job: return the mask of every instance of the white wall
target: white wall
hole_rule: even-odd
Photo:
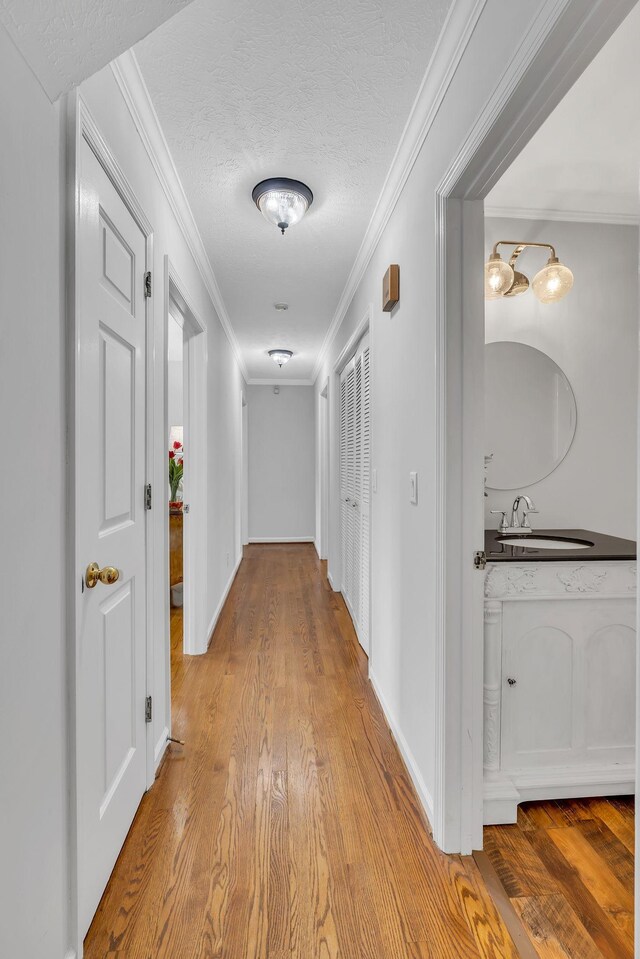
[[[173,426],[184,426],[183,410],[184,404],[184,354],[183,329],[170,313],[168,324],[168,335],[169,339],[168,358],[168,417],[169,429]]]
[[[168,366],[168,394],[169,426],[184,426],[183,417],[183,365],[182,361],[170,360]]]
[[[436,665],[436,572],[445,560],[436,548],[436,394],[437,240],[434,226],[436,189],[500,80],[506,65],[544,6],[538,2],[486,3],[458,68],[384,229],[316,378],[317,409],[320,393],[339,355],[372,303],[371,335],[372,365],[372,468],[377,469],[378,489],[372,496],[372,588],[370,673],[428,814],[432,816],[435,765],[436,726],[434,704],[434,676]],[[334,583],[340,583],[337,490],[336,392],[334,379],[329,392],[332,422],[329,573]],[[390,315],[381,311],[382,279],[390,263],[400,265],[400,302]],[[409,471],[419,473],[419,503],[412,506],[409,496]]]
[[[271,386],[248,386],[249,534],[250,541],[315,539],[315,420],[313,387],[299,386],[281,386],[277,395]]]
[[[0,586],[3,615],[0,684],[0,721],[6,733],[0,789],[0,954],[36,959],[62,959],[73,943],[69,909],[69,870],[68,681],[69,641],[65,627],[66,572],[71,555],[67,550],[65,492],[68,483],[65,410],[66,360],[65,258],[64,107],[51,105],[4,32],[0,28],[0,123],[3,139],[0,166],[0,398],[7,455],[16,461],[16,475],[3,492],[10,505],[3,514]],[[236,537],[235,514],[239,504],[236,452],[239,442],[238,398],[243,384],[239,369],[200,276],[109,68],[85,83],[80,91],[153,225],[154,322],[159,364],[167,353],[164,338],[164,257],[168,253],[197,311],[207,326],[208,364],[208,506],[207,585],[199,627],[204,636],[228,585],[241,549]],[[168,625],[163,619],[153,624],[157,644],[152,682],[155,738],[161,745],[168,707],[163,664]],[[166,437],[160,436],[153,478],[155,489],[167,487]],[[166,576],[151,584],[159,608],[166,609]],[[155,379],[155,409],[164,409],[163,382],[159,367]],[[33,579],[34,561],[56,573]]]
[[[498,219],[486,220],[486,250],[499,239],[512,237],[556,245],[559,258],[574,271],[574,289],[558,304],[541,304],[531,291],[517,297],[486,302],[486,341],[509,340],[525,343],[549,355],[567,376],[576,397],[577,425],[575,439],[565,459],[550,476],[521,490],[531,495],[540,514],[531,517],[533,528],[579,528],[636,539],[636,478],[638,291],[638,229],[634,226]],[[516,492],[487,490],[486,521],[488,529],[497,525],[489,509],[509,509]],[[545,261],[542,251],[525,251],[520,268],[531,278]],[[526,434],[527,422],[518,426]]]
[[[10,487],[11,507],[4,509],[0,577],[3,613],[0,718],[5,735],[0,786],[0,846],[5,867],[0,870],[0,954],[28,959],[62,959],[70,940],[67,933],[66,696],[65,576],[33,578],[34,557],[66,571],[64,486],[65,481],[63,250],[60,112],[47,99],[4,33],[0,33],[0,224],[0,398],[5,434],[12,449],[19,450],[19,474]],[[371,302],[375,305],[372,321],[374,467],[378,469],[379,488],[372,501],[372,670],[414,775],[428,793],[433,784],[434,756],[433,682],[435,617],[434,574],[442,559],[435,551],[434,451],[435,447],[435,188],[544,2],[523,0],[506,5],[490,0],[354,297],[316,382],[321,390],[340,351]],[[235,474],[241,376],[204,287],[109,71],[83,85],[90,109],[140,197],[154,228],[154,268],[156,291],[160,290],[164,255],[168,251],[208,330],[208,419],[209,517],[206,611],[213,616],[241,549],[235,538],[235,512],[239,498]],[[401,265],[401,303],[391,316],[379,311],[381,280],[390,261]],[[338,564],[335,479],[332,494],[330,564]],[[409,505],[408,470],[420,472],[420,503]],[[166,451],[163,443],[153,483],[166,486]],[[154,585],[161,602],[167,597],[165,577]],[[162,296],[154,297],[156,331],[162,312]]]
[[[0,28],[0,297],[0,403],[5,470],[0,558],[1,653],[0,686],[0,728],[3,732],[0,789],[0,956],[62,959],[67,945],[67,833],[65,631],[65,417],[63,171],[61,105],[52,106],[2,28]],[[34,563],[41,572],[34,576]]]

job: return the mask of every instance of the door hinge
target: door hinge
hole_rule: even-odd
[[[484,570],[487,564],[487,560],[485,551],[475,551],[473,560],[474,564],[474,568],[478,570]]]
[[[145,487],[145,510],[152,510],[152,485],[148,483]]]
[[[151,271],[147,271],[144,275],[144,294],[145,298],[150,298],[152,294],[152,276]]]
[[[147,724],[152,722],[152,698],[150,695],[146,697],[145,704],[145,721]]]

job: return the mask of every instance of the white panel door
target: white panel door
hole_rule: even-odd
[[[146,330],[144,285],[148,241],[87,144],[83,139],[79,160],[80,187],[77,250],[76,469],[76,506],[78,577],[84,580],[78,606],[77,691],[78,875],[80,933],[86,933],[145,789],[146,598],[145,535],[145,380]],[[118,582],[88,587],[86,568],[91,563],[119,570]]]

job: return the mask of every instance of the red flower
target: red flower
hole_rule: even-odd
[[[175,452],[173,451],[169,451],[169,458],[172,459],[175,457]]]
[[[181,449],[182,445],[179,441],[174,441],[173,445],[173,449],[176,450],[177,450]]]

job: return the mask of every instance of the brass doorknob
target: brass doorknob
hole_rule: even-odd
[[[87,568],[85,576],[85,583],[88,589],[92,589],[97,585],[98,581],[105,585],[112,585],[118,581],[119,577],[119,570],[111,566],[106,566],[101,569],[97,563],[91,563]]]

